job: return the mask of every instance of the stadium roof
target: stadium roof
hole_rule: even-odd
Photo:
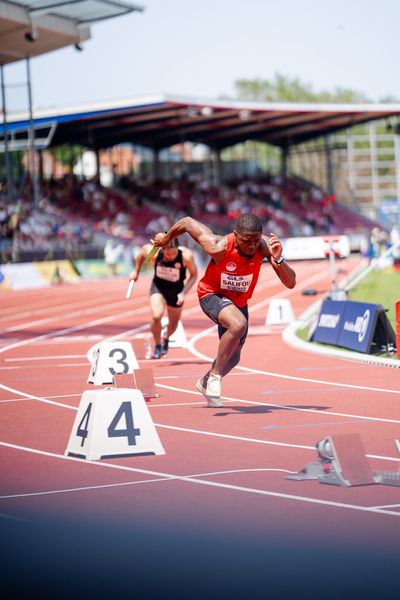
[[[81,144],[89,148],[105,148],[122,143],[138,144],[158,149],[186,141],[201,143],[220,149],[248,140],[258,140],[282,147],[286,147],[349,128],[355,125],[378,119],[400,116],[400,104],[329,104],[257,103],[208,100],[166,96],[153,96],[61,109],[34,110],[34,125],[39,138],[39,128],[53,128],[51,146],[69,143]],[[8,114],[8,128],[14,139],[25,135],[29,122],[26,115]],[[397,125],[391,122],[393,128]]]
[[[12,2],[0,0],[0,64],[3,65],[27,58],[37,56],[67,46],[83,42],[90,38],[89,25],[102,20],[126,14],[133,11],[143,11],[142,7],[118,0],[13,0]]]

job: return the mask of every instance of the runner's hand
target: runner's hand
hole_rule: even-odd
[[[134,270],[130,273],[129,278],[129,280],[132,280],[136,282],[138,280],[139,274],[137,271],[138,270]]]
[[[171,240],[166,239],[167,237],[166,233],[164,232],[159,232],[161,233],[157,233],[151,241],[152,244],[157,247],[161,247],[168,243]]]
[[[177,296],[177,306],[179,306],[183,305],[184,301],[185,294],[182,292],[180,292]]]
[[[268,240],[268,247],[270,251],[271,255],[273,259],[277,260],[281,257],[282,253],[282,245],[276,234],[270,232],[270,236]]]

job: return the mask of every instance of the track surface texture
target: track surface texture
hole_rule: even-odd
[[[331,434],[359,433],[372,469],[398,470],[400,460],[393,441],[400,436],[400,370],[307,353],[287,346],[281,338],[282,326],[264,326],[270,298],[289,298],[297,318],[316,300],[300,293],[303,288],[314,287],[322,294],[330,289],[329,261],[294,262],[298,283],[294,290],[284,289],[270,267],[264,264],[250,308],[250,329],[240,364],[223,381],[223,408],[210,409],[195,388],[196,380],[206,372],[217,348],[217,331],[200,309],[194,289],[186,299],[182,319],[189,346],[170,350],[162,360],[141,360],[139,365],[153,368],[158,395],[147,404],[166,453],[159,456],[138,456],[87,461],[64,456],[82,392],[95,388],[86,382],[90,367],[86,354],[97,341],[142,339],[149,328],[148,294],[150,278],[141,277],[129,301],[125,299],[127,281],[119,278],[3,294],[0,318],[0,423],[2,560],[8,597],[127,597],[248,598],[330,597],[362,593],[364,597],[388,596],[399,590],[395,582],[400,563],[400,488],[380,485],[342,487],[285,479],[316,459],[315,443]],[[341,278],[357,267],[356,256],[338,263]]]

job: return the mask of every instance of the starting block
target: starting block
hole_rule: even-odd
[[[295,318],[291,303],[289,299],[281,298],[277,298],[270,301],[266,318],[265,325],[281,325],[288,324],[294,321]]]
[[[118,389],[122,388],[137,389],[141,391],[146,401],[148,401],[152,398],[158,398],[159,396],[156,390],[155,386],[153,370],[152,368],[142,368],[134,371],[133,374],[115,374],[114,380],[115,388]]]
[[[145,359],[146,354],[146,350],[145,339],[141,338],[134,338],[132,341],[133,350],[137,360],[141,360]]]
[[[319,462],[309,463],[299,474],[286,476],[286,479],[299,480],[309,480],[313,479],[325,484],[337,485],[346,487],[375,484],[376,482],[367,458],[360,438],[358,434],[337,434],[329,437],[317,443],[316,448],[319,459]]]
[[[398,471],[376,470],[374,472],[374,478],[377,483],[385,485],[396,486],[400,486],[400,463],[397,470]],[[399,454],[400,454],[400,439],[395,439],[395,445]]]
[[[150,454],[161,455],[165,453],[141,391],[137,389],[122,389],[102,388],[104,389],[85,391],[82,396],[76,417],[73,425],[65,455],[90,460],[98,460],[107,458]]]
[[[87,382],[96,385],[113,384],[114,380],[114,376],[118,373],[125,373],[123,374],[133,373],[134,369],[139,369],[139,365],[132,346],[129,342],[115,341],[103,342],[96,344],[89,349],[87,356],[91,366]]]
[[[142,368],[138,370],[134,370],[134,377],[137,389],[140,389],[144,396],[146,400],[152,398],[158,398],[159,396],[158,392],[156,391],[154,379],[153,368]]]
[[[174,333],[170,336],[169,341],[169,348],[187,348],[187,340],[183,325],[181,320],[179,320],[177,328]],[[161,333],[161,337],[166,338],[167,336],[168,325],[169,321],[168,322],[168,317],[162,317],[161,322],[161,326],[162,328]]]

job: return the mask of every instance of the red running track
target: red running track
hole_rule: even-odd
[[[92,569],[96,571],[97,593],[111,582],[127,582],[127,556],[139,567],[135,582],[146,598],[155,585],[154,571],[163,574],[165,591],[170,583],[176,595],[180,589],[178,564],[184,563],[192,593],[202,588],[196,578],[201,565],[212,569],[213,590],[232,598],[242,585],[255,596],[264,591],[263,565],[267,569],[270,589],[276,584],[282,597],[314,581],[326,586],[326,568],[337,570],[358,588],[360,583],[370,592],[383,574],[383,583],[389,587],[400,555],[400,488],[376,485],[347,488],[323,485],[315,481],[291,481],[284,478],[316,459],[315,442],[333,433],[359,432],[373,469],[397,470],[399,462],[394,443],[400,430],[398,370],[305,353],[287,346],[281,339],[281,328],[264,328],[269,299],[276,296],[289,298],[297,318],[316,298],[301,295],[302,288],[315,287],[322,293],[331,287],[328,261],[295,262],[298,283],[294,291],[283,288],[268,265],[264,266],[250,308],[250,330],[240,364],[223,382],[224,409],[209,409],[194,384],[206,370],[218,344],[215,329],[199,307],[194,291],[187,297],[182,320],[190,342],[187,349],[171,349],[166,358],[151,362],[160,396],[148,405],[166,454],[162,456],[140,456],[89,462],[63,456],[83,390],[94,388],[86,383],[89,369],[86,353],[94,343],[111,338],[130,341],[149,327],[148,279],[144,277],[136,284],[131,300],[125,300],[126,280],[113,279],[3,294],[0,321],[0,359],[1,463],[0,522],[12,551],[5,553],[11,572],[31,566],[20,583],[46,579],[49,571],[73,581],[73,573],[79,572],[79,584],[91,582]],[[119,561],[112,576],[100,578],[96,566],[102,563],[101,549],[112,548]],[[340,263],[341,276],[347,275],[357,265],[357,257]],[[73,562],[77,549],[94,560],[83,569],[81,561]],[[258,565],[249,581],[239,566]],[[358,561],[363,563],[361,580]]]

